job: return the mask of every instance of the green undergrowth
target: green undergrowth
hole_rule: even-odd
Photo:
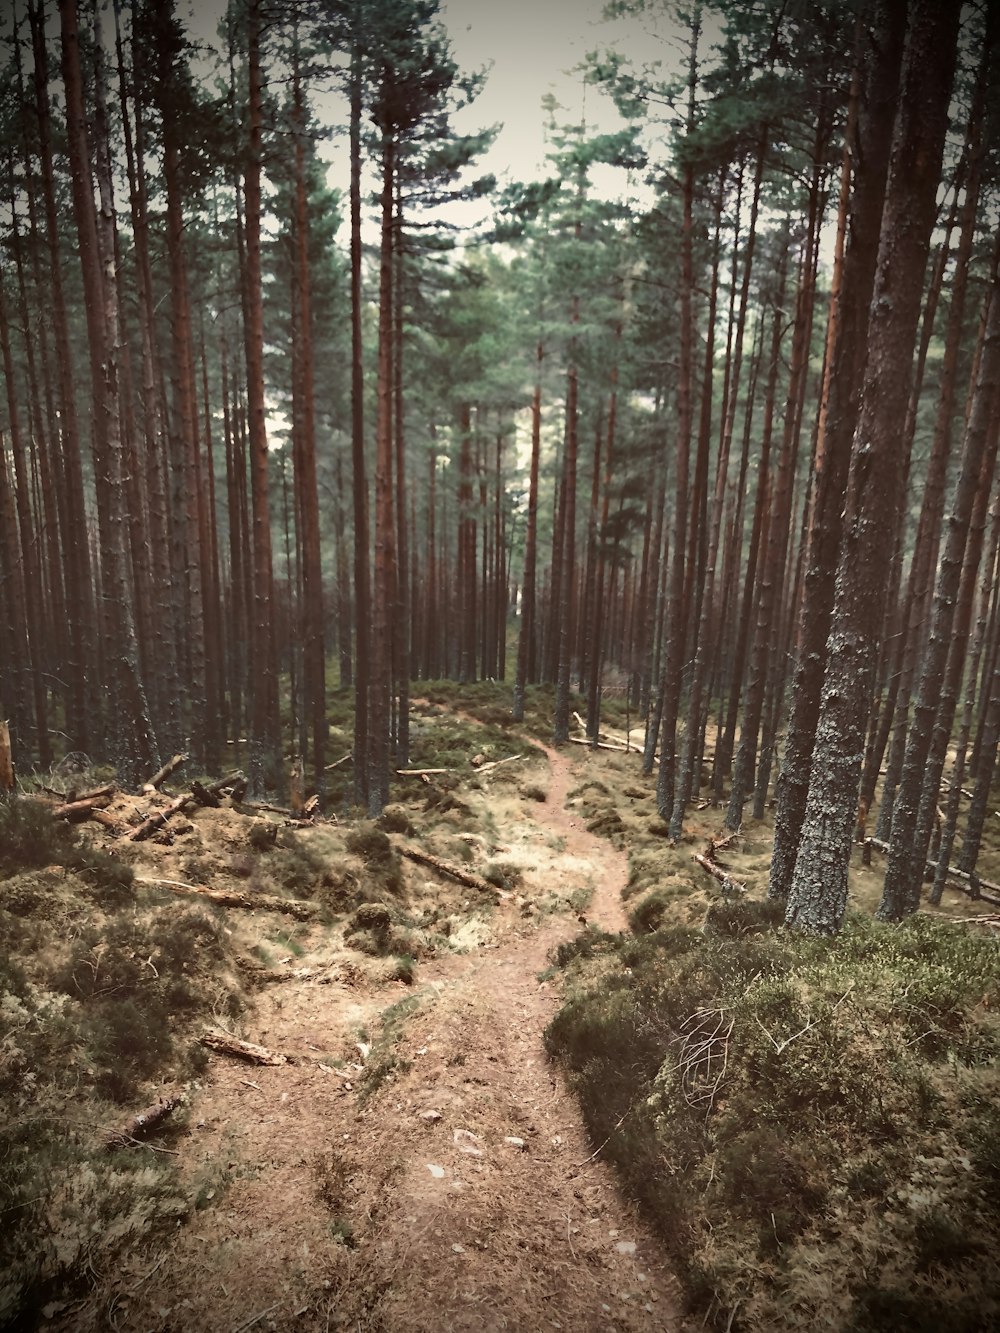
[[[737,1333],[824,1328],[848,1333],[984,1331],[1000,1324],[1000,1036],[998,942],[975,928],[918,916],[895,928],[853,915],[837,941],[815,940],[781,932],[768,905],[746,900],[713,904],[703,929],[663,924],[647,909],[636,937],[608,937],[590,929],[556,959],[567,971],[567,1000],[545,1034],[548,1052],[566,1067],[590,1132],[643,1205],[671,1252],[697,1325]]]
[[[407,1022],[427,1001],[436,997],[435,991],[418,991],[405,997],[386,1008],[380,1016],[379,1028],[372,1036],[359,1086],[359,1101],[363,1106],[385,1085],[410,1069],[412,1062],[400,1054],[399,1047]],[[368,1037],[367,1031],[363,1031],[361,1036]]]
[[[207,1057],[195,1040],[196,1027],[216,1016],[231,1021],[243,1004],[221,915],[170,901],[165,908],[135,903],[131,867],[88,846],[78,830],[55,820],[36,802],[17,800],[0,804],[0,1327],[33,1327],[44,1304],[87,1274],[105,1267],[122,1245],[134,1244],[156,1227],[174,1221],[187,1207],[171,1155],[140,1146],[108,1151],[105,1140],[136,1111],[204,1070]],[[167,1125],[168,1135],[184,1122],[179,1110]]]
[[[56,820],[45,806],[34,800],[15,797],[0,799],[0,880],[6,880],[17,874],[55,865],[76,873],[88,896],[96,902],[113,907],[129,902],[134,898],[133,873],[129,866],[115,857],[90,846],[82,840],[78,829],[64,820]]]

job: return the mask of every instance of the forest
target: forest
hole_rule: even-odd
[[[295,1080],[316,1121],[316,1080],[343,1085],[409,1163],[411,1129],[388,1129],[452,1005],[503,1007],[500,949],[540,1061],[548,1056],[607,1192],[623,1191],[646,1267],[618,1243],[605,1282],[636,1288],[621,1311],[577,1276],[534,1304],[479,1275],[478,1304],[442,1285],[449,1321],[413,1302],[399,1217],[384,1235],[374,1228],[396,1190],[422,1218],[434,1202],[356,1147],[355,1175],[332,1149],[302,1137],[328,1267],[302,1278],[301,1312],[283,1286],[243,1307],[199,1305],[187,1327],[541,1328],[540,1309],[586,1328],[988,1329],[1000,1320],[997,930],[1000,928],[1000,4],[996,0],[612,0],[574,79],[617,109],[614,129],[543,97],[544,172],[485,167],[499,124],[470,131],[490,68],[462,68],[441,0],[220,0],[215,28],[172,0],[10,0],[0,19],[0,1091],[12,1126],[0,1140],[0,1208],[23,1222],[25,1242],[0,1250],[0,1327],[177,1328],[151,1313],[181,1298],[165,1281],[110,1290],[109,1254],[64,1241],[67,1217],[94,1215],[136,1253],[171,1220],[206,1227],[218,1185],[179,1164],[181,1135],[209,1123],[205,1049]],[[137,1118],[114,1143],[87,1147],[87,1133],[157,1098],[154,1128],[178,1113],[144,1178],[131,1151],[148,1136]],[[521,1053],[482,1019],[514,1102],[537,1103]],[[354,1051],[311,1057],[305,1025],[319,985],[331,1029]],[[475,1165],[487,1123],[454,1119],[454,1149]],[[86,1103],[73,1149],[52,1146],[66,1106]],[[640,59],[614,43],[616,25],[649,23]],[[258,1281],[266,1254],[232,1259],[236,1288]],[[475,1234],[514,1234],[479,1197]],[[236,1099],[247,1097],[246,1064],[216,1075]],[[575,1262],[573,1196],[555,1207]],[[515,1112],[497,1142],[528,1150]],[[562,1269],[546,1248],[531,1280]],[[268,1219],[276,1235],[297,1236],[291,1217]],[[459,984],[446,959],[475,957]]]

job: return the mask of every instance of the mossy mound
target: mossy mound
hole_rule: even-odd
[[[838,940],[820,941],[775,930],[775,908],[751,900],[713,905],[704,931],[674,926],[627,940],[587,935],[580,949],[563,949],[559,961],[570,968],[569,998],[546,1032],[547,1048],[567,1069],[595,1144],[601,1143],[660,1231],[673,1256],[691,1308],[705,1327],[755,1333],[765,1330],[986,1330],[1000,1321],[1000,1019],[1000,974],[997,941],[972,927],[920,917],[892,928],[852,915]],[[647,899],[646,928],[653,924],[655,894]]]

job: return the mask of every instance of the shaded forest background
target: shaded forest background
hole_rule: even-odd
[[[777,799],[771,891],[790,923],[827,934],[843,920],[850,841],[872,812],[889,859],[880,916],[894,920],[915,910],[930,850],[939,895],[952,858],[973,885],[1000,734],[999,514],[993,488],[1000,419],[997,5],[909,0],[799,5],[734,0],[676,11],[688,52],[675,74],[595,52],[585,76],[612,89],[625,119],[620,133],[593,136],[548,104],[549,175],[500,190],[475,167],[493,132],[460,136],[450,125],[485,77],[457,68],[434,0],[229,4],[214,51],[197,50],[171,0],[118,5],[28,0],[3,16],[0,327],[4,386],[0,480],[0,702],[21,772],[78,753],[136,783],[181,749],[209,774],[243,763],[257,795],[298,782],[327,802],[383,809],[393,770],[408,765],[409,700],[420,679],[509,680],[515,720],[531,688],[549,692],[555,741],[567,740],[575,707],[598,744],[602,696],[613,690],[646,729],[644,763],[674,839],[694,800],[726,802],[730,829]],[[608,202],[590,182],[608,164],[647,183],[648,207]],[[351,763],[328,747],[329,702],[349,690],[355,719]],[[475,196],[493,201],[490,234],[459,235],[454,207]],[[317,144],[332,133],[349,145],[350,175],[332,187]],[[334,92],[339,121],[319,121]]]

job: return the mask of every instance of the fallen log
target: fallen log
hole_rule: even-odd
[[[996,884],[950,866],[946,873],[946,878],[953,888],[966,894],[975,900],[979,900],[994,906],[1000,906],[1000,884]],[[867,838],[866,847],[873,847],[885,855],[889,854],[889,844],[877,838]],[[925,872],[937,872],[938,862],[928,858],[925,862]]]
[[[423,852],[407,847],[399,847],[400,854],[415,862],[428,867],[447,877],[451,878],[464,885],[495,896],[502,895],[495,885],[460,867]]]
[[[236,957],[236,964],[253,984],[281,983],[294,980],[299,981],[311,979],[316,975],[315,970],[308,968],[298,968],[294,969],[280,968],[267,968],[248,959]]]
[[[189,759],[189,753],[178,753],[163,765],[142,787],[142,793],[147,794],[158,791],[163,782]]]
[[[568,740],[572,743],[598,749],[621,753],[639,753],[637,749],[628,750],[625,745],[614,744],[607,742],[597,742],[596,747],[590,739],[574,737],[568,737]]]
[[[100,807],[95,807],[90,811],[89,818],[99,823],[116,837],[120,837],[129,831],[127,826],[104,809]]]
[[[128,840],[133,841],[144,840],[166,823],[176,814],[181,812],[187,805],[199,799],[192,790],[173,799],[168,806],[150,816],[127,835]],[[230,774],[200,790],[216,797],[228,788],[236,788],[244,779],[241,772]]]
[[[63,819],[74,822],[86,819],[94,812],[105,808],[112,802],[109,793],[87,797],[63,804],[55,808],[52,812],[54,818]]]
[[[114,782],[109,782],[98,787],[81,792],[73,792],[67,795],[66,801],[81,801],[88,800],[104,796],[113,796],[116,790],[116,786]]]
[[[288,1063],[288,1057],[270,1051],[264,1047],[232,1037],[225,1033],[207,1032],[199,1038],[201,1044],[220,1053],[255,1064],[270,1066],[280,1066]]]
[[[123,1128],[108,1135],[105,1141],[105,1146],[109,1151],[134,1144],[158,1127],[183,1103],[183,1097],[176,1095],[150,1106],[131,1118]]]
[[[693,858],[703,869],[721,884],[726,892],[746,894],[746,885],[737,880],[713,860],[706,855],[696,853]]]
[[[408,768],[395,770],[397,776],[414,776],[423,777],[431,775],[446,774],[455,770],[444,768],[428,768],[418,769]]]
[[[174,815],[182,811],[189,802],[194,799],[192,793],[189,792],[175,798],[168,806],[150,816],[127,835],[127,841],[140,841],[145,839],[168,822]]]
[[[179,896],[204,898],[221,906],[252,910],[272,911],[289,915],[301,921],[309,921],[317,917],[320,909],[317,905],[300,900],[283,898],[271,895],[256,895],[235,890],[216,889],[155,877],[137,877],[134,883],[157,887],[162,887]]]

